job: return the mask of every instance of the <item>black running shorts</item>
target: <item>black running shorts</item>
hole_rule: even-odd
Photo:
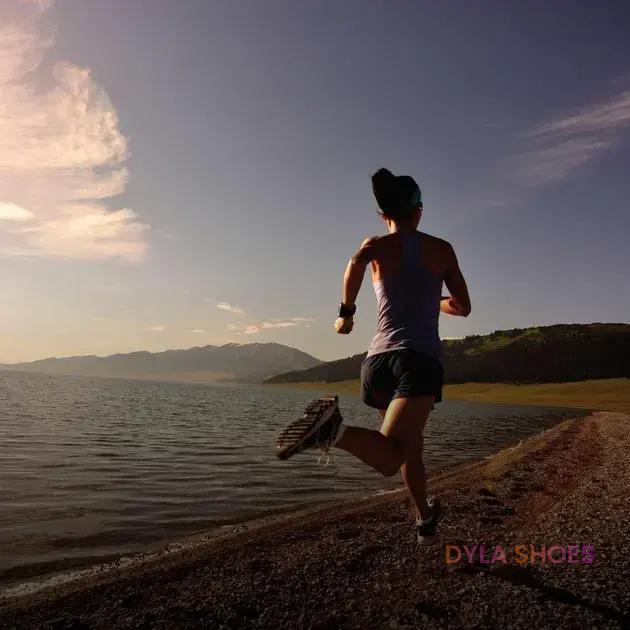
[[[368,405],[380,410],[385,410],[393,398],[408,398],[429,395],[434,395],[436,403],[442,401],[443,369],[440,361],[426,354],[409,349],[386,351],[368,357],[362,362],[361,371],[362,400]]]

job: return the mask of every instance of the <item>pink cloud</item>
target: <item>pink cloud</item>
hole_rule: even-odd
[[[111,203],[111,199],[125,190],[129,173],[125,165],[128,155],[127,140],[119,129],[117,113],[104,90],[92,79],[90,70],[65,61],[53,64],[51,88],[41,91],[38,79],[43,79],[42,56],[51,42],[42,36],[35,17],[28,22],[0,24],[0,192],[0,219],[11,208],[22,208],[21,220],[29,222],[23,229],[0,232],[0,253],[7,255],[23,255],[85,259],[119,259],[137,263],[145,258],[147,225],[140,221],[134,211]],[[39,7],[45,10],[51,3],[39,2]]]

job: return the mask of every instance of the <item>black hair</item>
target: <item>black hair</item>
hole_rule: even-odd
[[[379,207],[386,216],[395,220],[400,220],[410,216],[413,210],[422,205],[418,194],[420,190],[418,185],[412,177],[407,175],[396,176],[386,168],[381,168],[372,175],[372,188]]]

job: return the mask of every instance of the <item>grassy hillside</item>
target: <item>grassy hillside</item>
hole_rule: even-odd
[[[488,335],[473,335],[463,339],[443,341],[443,361],[447,383],[490,382],[527,383],[566,382],[630,376],[630,324],[594,324],[584,325],[572,324],[497,331]],[[298,382],[336,382],[358,378],[365,353],[344,359],[320,364],[309,369],[285,373],[268,379],[267,383]]]
[[[447,385],[444,390],[444,399],[466,400],[480,402],[550,406],[612,411],[630,413],[630,380],[626,378],[617,378],[564,383],[554,383],[518,385],[498,383],[471,383]],[[304,383],[278,384],[278,386],[330,392],[342,395],[347,394],[360,395],[360,383],[359,379],[331,383]]]

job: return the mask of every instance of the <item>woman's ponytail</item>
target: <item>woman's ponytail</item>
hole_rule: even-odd
[[[419,204],[413,203],[415,197],[419,193],[419,189],[414,179],[409,176],[395,176],[392,172],[385,168],[380,168],[377,172],[372,175],[372,186],[374,195],[381,211],[387,216],[393,219],[403,219]]]
[[[390,212],[395,212],[395,209],[398,205],[398,196],[396,188],[396,178],[391,171],[385,168],[380,168],[372,177],[372,186],[375,197],[379,207],[384,213],[389,215]]]

